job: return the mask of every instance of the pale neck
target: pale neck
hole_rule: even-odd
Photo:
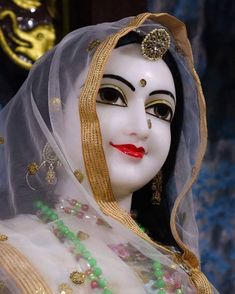
[[[133,194],[130,194],[125,197],[123,197],[120,199],[116,198],[117,201],[119,205],[122,209],[128,213],[130,213],[131,209],[132,195]]]

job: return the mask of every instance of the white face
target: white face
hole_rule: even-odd
[[[102,135],[103,145],[113,191],[116,197],[124,197],[137,190],[147,183],[159,172],[167,157],[171,143],[170,124],[174,114],[175,108],[175,88],[172,75],[166,63],[161,59],[157,61],[150,61],[145,59],[140,52],[140,45],[136,44],[131,44],[113,50],[112,54],[105,68],[104,74],[97,99],[97,109]],[[146,86],[141,86],[140,80],[146,80]],[[151,120],[151,129],[147,119]]]

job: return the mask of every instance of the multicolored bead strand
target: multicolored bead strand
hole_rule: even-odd
[[[73,248],[71,248],[71,252],[75,254],[76,259],[83,258],[89,264],[89,269],[84,274],[89,278],[92,289],[98,288],[103,289],[103,294],[112,294],[112,291],[107,288],[107,283],[106,279],[102,275],[102,270],[98,265],[97,267],[97,262],[90,252],[81,241],[81,239],[75,235],[75,233],[70,230],[64,223],[62,220],[59,220],[58,214],[55,212],[41,201],[36,201],[35,206],[40,212],[39,217],[45,222],[52,221],[56,227],[54,230],[55,235],[59,240],[63,242],[66,240],[70,241],[73,245]],[[86,211],[89,209],[88,205],[81,206],[76,208]],[[70,275],[72,276],[74,275],[79,272],[74,272]]]
[[[69,229],[53,210],[46,205],[41,201],[36,201],[36,207],[40,212],[39,217],[45,222],[53,221],[54,226],[53,231],[57,238],[62,242],[69,241],[73,245],[70,248],[71,253],[75,256],[76,260],[83,258],[87,263],[89,268],[84,273],[76,272],[76,271],[70,274],[70,279],[74,279],[73,283],[78,284],[82,284],[86,277],[90,280],[91,289],[95,289],[99,288],[103,290],[101,294],[112,294],[112,291],[107,286],[107,280],[102,275],[102,269],[97,264],[97,262],[90,252],[81,241],[87,239],[89,235],[81,231],[76,235]],[[152,265],[153,270],[153,274],[155,278],[152,288],[156,294],[167,294],[165,293],[183,294],[181,283],[176,281],[171,277],[171,273],[164,270],[162,264],[158,261],[154,261]],[[68,206],[62,205],[60,208],[64,213],[69,214],[81,219],[85,216],[85,212],[89,211],[89,206],[74,199],[67,199]],[[117,253],[121,258],[125,260],[126,252],[124,253],[125,246],[121,244],[116,245],[109,245],[110,248]],[[104,221],[95,223],[98,225],[105,225]],[[144,227],[141,227],[142,231],[146,231]]]
[[[156,261],[153,263],[154,275],[156,279],[154,285],[157,289],[157,290],[156,294],[165,294],[167,293],[166,290],[167,289],[171,291],[171,293],[179,294],[183,294],[183,292],[181,288],[181,284],[177,282],[173,283],[171,282],[173,281],[167,281],[170,280],[170,274],[168,277],[168,274],[163,270],[162,265],[159,261]]]
[[[175,294],[183,294],[183,290],[181,288],[181,284],[177,282],[175,283],[172,281],[171,276],[163,270],[162,265],[159,261],[155,261],[154,263],[153,261],[153,268],[154,278],[155,276],[156,280],[154,283],[154,288],[158,289],[157,290],[156,294],[167,294],[166,289]],[[68,199],[67,202],[72,206],[63,207],[63,209],[66,214],[70,214],[77,215],[79,212],[79,210],[84,210],[84,208],[88,210],[86,206],[74,199]],[[117,253],[118,252],[119,257],[123,257],[126,255],[130,255],[125,252],[125,248],[126,247],[121,244],[114,246],[109,245],[109,246],[113,251]],[[139,225],[140,229],[145,232],[148,233],[145,227]]]

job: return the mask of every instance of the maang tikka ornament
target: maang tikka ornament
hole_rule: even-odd
[[[52,148],[49,143],[46,143],[43,149],[42,156],[42,161],[39,166],[36,162],[34,162],[30,163],[27,168],[27,172],[26,179],[28,184],[31,189],[35,190],[35,188],[33,188],[29,182],[28,176],[36,175],[38,172],[42,167],[46,167],[47,169],[46,175],[45,178],[46,182],[51,185],[55,185],[57,181],[56,170],[55,172],[56,167],[62,166],[57,156]]]
[[[170,46],[170,36],[168,32],[164,29],[163,28],[159,28],[153,30],[145,36],[141,44],[141,50],[142,54],[145,58],[150,60],[155,61],[161,58],[166,52],[169,48]]]

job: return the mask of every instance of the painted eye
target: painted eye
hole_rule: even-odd
[[[156,101],[153,103],[150,104],[152,105],[147,105],[146,108],[146,113],[150,114],[157,117],[158,118],[166,121],[171,122],[173,118],[173,114],[172,107],[170,104],[165,101]]]
[[[112,85],[103,85],[99,90],[98,96],[96,101],[100,103],[107,104],[115,105],[124,107],[128,105],[127,104],[126,98],[124,94],[120,88]]]

